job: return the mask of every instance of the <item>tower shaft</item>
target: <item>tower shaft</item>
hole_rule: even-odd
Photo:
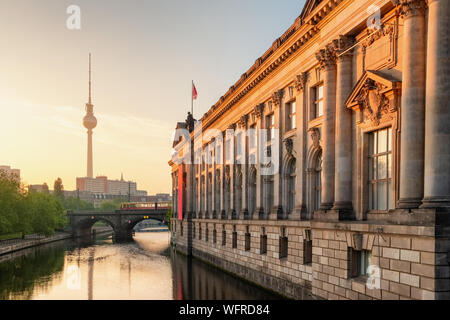
[[[87,134],[88,136],[87,155],[87,177],[89,178],[93,178],[93,154],[92,135],[92,130],[88,130]]]

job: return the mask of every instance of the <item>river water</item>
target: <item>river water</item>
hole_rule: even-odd
[[[72,240],[62,241],[24,250],[5,256],[0,256],[0,299],[55,300],[199,300],[224,299],[228,300],[255,299],[281,299],[278,296],[194,259],[190,260],[169,248],[169,232],[135,233],[134,242],[123,244],[114,243],[109,235],[98,235],[95,240]]]

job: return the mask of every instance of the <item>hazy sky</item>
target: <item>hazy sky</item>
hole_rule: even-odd
[[[52,189],[55,178],[62,177],[66,191],[75,189],[75,176],[86,176],[86,129],[81,125],[88,96],[88,53],[92,51],[93,67],[93,103],[98,125],[94,132],[94,175],[106,175],[112,179],[118,179],[123,171],[124,178],[138,181],[138,188],[154,193],[170,191],[171,179],[168,163],[171,147],[170,138],[177,121],[183,121],[190,108],[190,86],[193,78],[199,95],[195,105],[195,117],[200,118],[271,45],[294,21],[301,11],[305,0],[69,0],[0,0],[0,165],[8,165],[20,169],[23,181],[28,184],[48,183]],[[70,30],[66,28],[67,8],[70,4],[81,7],[81,30]]]

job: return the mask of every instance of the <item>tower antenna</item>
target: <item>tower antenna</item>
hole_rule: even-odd
[[[91,93],[91,53],[89,53],[89,104],[92,104]]]

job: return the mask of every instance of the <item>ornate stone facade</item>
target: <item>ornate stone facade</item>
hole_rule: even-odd
[[[183,220],[173,219],[173,241],[178,249],[293,298],[302,299],[306,295],[328,299],[450,299],[449,251],[450,199],[450,130],[449,31],[450,1],[436,0],[358,1],[358,8],[352,0],[308,0],[299,18],[200,120],[203,136],[190,130],[191,144],[184,138],[174,142],[174,156],[171,160],[175,217],[181,211]],[[214,159],[222,161],[181,164],[178,160],[182,150],[191,150],[192,159]],[[373,19],[368,8],[380,4],[380,25],[374,29],[368,25]],[[193,233],[193,229],[218,233],[218,240]],[[210,148],[202,148],[203,139],[211,140]],[[193,127],[191,122],[176,127]]]

